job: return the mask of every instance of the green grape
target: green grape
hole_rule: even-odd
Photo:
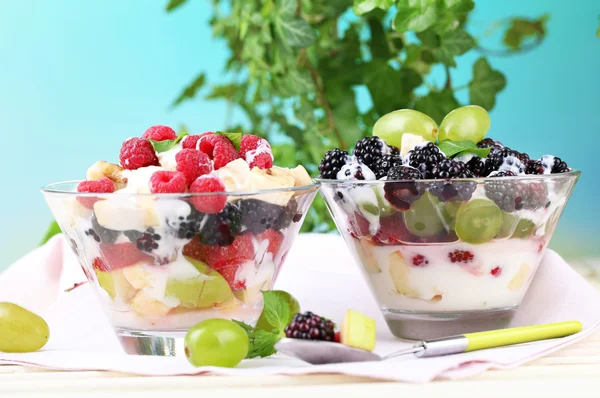
[[[191,364],[197,367],[206,366],[234,367],[246,357],[249,347],[249,340],[245,331],[240,326],[229,320],[223,319],[210,319],[198,323],[187,332],[184,342],[186,356]]]
[[[478,244],[486,242],[494,238],[500,231],[503,221],[503,214],[499,207],[491,201],[484,199],[476,199],[467,203],[463,203],[459,208],[456,215],[456,222],[455,229],[456,233],[461,240],[469,243]]]
[[[48,324],[39,316],[15,304],[5,302],[0,304],[0,351],[4,352],[17,353],[33,352],[42,348],[47,342],[50,334]]]
[[[484,108],[474,105],[470,105],[455,109],[445,116],[440,126],[439,140],[442,141],[448,139],[455,141],[471,141],[476,143],[482,140],[485,136],[490,127],[490,118],[487,112]]]
[[[504,238],[510,237],[515,238],[526,238],[530,236],[534,231],[536,227],[532,220],[517,217],[508,213],[504,213],[502,226],[497,236]]]
[[[300,306],[297,300],[290,294],[284,291],[279,291],[279,294],[285,297],[289,308],[289,318],[286,323],[287,325],[291,322],[294,315],[300,312]],[[263,311],[260,316],[257,322],[256,327],[263,330],[271,331],[277,328],[277,326],[270,323],[267,319],[266,313]]]
[[[413,235],[420,237],[429,237],[440,233],[445,230],[447,218],[443,208],[438,199],[427,191],[423,196],[413,203],[407,211],[403,213],[404,221],[407,228]]]
[[[387,114],[383,116],[375,123],[372,134],[381,138],[388,144],[401,148],[402,134],[407,133],[421,136],[428,141],[435,142],[438,134],[438,127],[434,120],[422,113],[411,109],[402,109]]]

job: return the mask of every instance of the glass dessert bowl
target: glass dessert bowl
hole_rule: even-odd
[[[523,300],[580,173],[571,169],[560,159],[548,155],[533,161],[527,154],[515,151],[483,136],[484,132],[475,140],[430,142],[436,137],[404,133],[401,140],[389,133],[387,139],[398,142],[397,147],[378,137],[367,137],[356,143],[352,155],[337,149],[328,152],[321,163],[321,192],[339,231],[360,268],[393,335],[407,339],[426,339],[506,327]],[[468,149],[461,152],[452,152],[461,147]],[[428,117],[419,113],[418,118]]]
[[[87,180],[52,184],[43,189],[44,196],[60,227],[76,255],[89,282],[94,286],[103,307],[125,351],[132,354],[161,355],[183,355],[182,340],[187,330],[202,320],[213,318],[235,319],[251,324],[256,322],[262,310],[262,290],[270,290],[318,189],[303,168],[287,169],[269,165],[254,166],[239,154],[218,166],[216,160],[201,156],[207,165],[190,184],[184,182],[190,170],[176,171],[187,161],[179,156],[172,159],[157,152],[158,164],[129,169],[103,162],[96,163],[88,171]],[[172,148],[178,152],[183,152],[185,141]]]

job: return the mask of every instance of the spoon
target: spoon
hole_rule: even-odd
[[[380,361],[400,356],[412,354],[420,358],[448,355],[461,353],[484,349],[524,343],[569,336],[578,332],[583,328],[579,321],[564,322],[472,333],[425,341],[418,342],[412,347],[383,356],[372,352],[332,342],[284,338],[276,343],[275,347],[279,352],[312,364],[325,364],[351,362]]]

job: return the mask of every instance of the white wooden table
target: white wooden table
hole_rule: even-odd
[[[413,384],[382,381],[338,375],[279,376],[257,377],[193,376],[158,377],[145,377],[121,373],[93,371],[81,372],[59,372],[19,366],[0,366],[0,398],[11,397],[164,397],[187,397],[200,398],[228,396],[271,398],[356,397],[369,398],[390,396],[395,398],[440,396],[447,397],[540,397],[600,397],[600,330],[583,341],[515,369],[509,370],[491,370],[470,379],[457,381],[438,381],[426,384]],[[577,263],[574,267],[600,290],[600,266],[591,260]]]

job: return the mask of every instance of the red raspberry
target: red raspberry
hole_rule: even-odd
[[[153,193],[182,193],[186,191],[187,184],[185,175],[183,173],[175,171],[158,171],[153,173],[149,182],[150,191]]]
[[[268,240],[269,242],[267,252],[271,253],[274,256],[276,256],[283,242],[284,235],[280,232],[269,228],[262,233],[258,237],[260,241]]]
[[[491,270],[491,275],[496,276],[494,277],[498,277],[500,276],[502,272],[502,268],[498,266]]]
[[[412,261],[413,265],[419,267],[419,266],[423,266],[429,264],[429,262],[426,257],[420,254],[416,254],[412,259]]]
[[[156,125],[147,129],[141,137],[145,139],[150,139],[155,141],[172,140],[176,140],[177,136],[176,132],[170,127],[162,125]]]
[[[231,144],[227,138],[223,136],[216,134],[212,133],[208,133],[201,136],[198,140],[199,144],[197,149],[198,149],[208,155],[213,160],[213,154],[215,145],[219,142],[227,142]]]
[[[114,193],[114,184],[108,177],[103,177],[98,180],[90,181],[83,181],[78,184],[77,188],[77,192],[88,193]],[[94,203],[101,199],[94,197],[77,197],[78,201],[86,208],[93,209]]]
[[[111,270],[123,268],[143,261],[152,264],[154,260],[152,257],[140,251],[134,243],[126,242],[128,243],[106,244],[101,243],[99,246],[106,269]]]
[[[268,141],[255,135],[244,135],[241,140],[239,156],[249,163],[250,168],[254,167],[258,167],[262,169],[270,169],[273,165],[273,158],[271,148]],[[256,153],[257,149],[259,146],[264,149],[259,150],[260,152]]]
[[[197,147],[197,143],[202,137],[207,135],[214,134],[213,132],[205,132],[205,133],[194,135],[187,136],[183,139],[182,143],[182,147],[185,149],[200,149],[198,148]]]
[[[460,250],[456,250],[453,252],[448,253],[448,256],[452,263],[460,262],[467,263],[473,261],[474,257],[474,256],[471,252],[467,251]]]
[[[252,235],[251,233],[246,233],[237,236],[232,244],[228,246],[209,245],[201,242],[197,236],[189,243],[184,246],[183,254],[203,262],[213,268],[222,268],[226,266],[220,263],[231,263],[235,261],[241,262],[254,259],[255,252]]]
[[[198,211],[205,213],[211,213],[215,214],[220,212],[225,208],[227,201],[227,196],[224,194],[217,194],[221,192],[225,192],[225,185],[219,178],[208,175],[204,175],[197,178],[191,185],[189,189],[190,193],[218,193],[214,195],[207,195],[195,196],[190,199],[191,202]]]
[[[192,149],[184,149],[177,153],[175,158],[177,163],[176,170],[180,172],[185,176],[187,186],[191,185],[198,177],[210,173],[212,170],[212,165],[210,159],[205,153]]]
[[[232,143],[227,139],[222,140],[215,143],[213,153],[213,166],[216,171],[230,162],[239,158],[239,155]]]
[[[140,168],[154,165],[159,166],[159,161],[152,145],[148,140],[140,138],[130,138],[123,143],[121,149],[119,158],[122,166],[127,169],[134,170]]]

